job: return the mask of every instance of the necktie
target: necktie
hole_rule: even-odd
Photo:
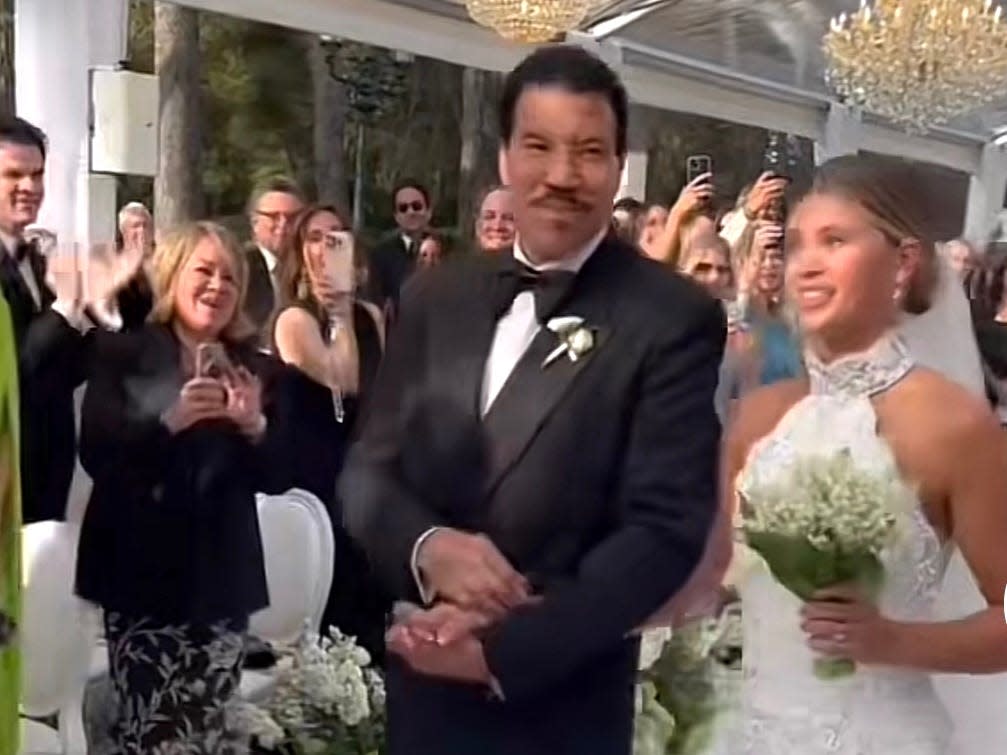
[[[535,299],[536,318],[542,324],[546,323],[561,307],[570,293],[576,276],[574,272],[558,270],[538,271],[510,257],[511,261],[500,273],[501,283],[499,297],[496,303],[498,317],[502,316],[510,307],[517,296],[524,291],[532,291]]]
[[[20,241],[16,246],[14,252],[14,257],[18,264],[21,264],[28,256],[32,250],[32,243],[25,241]]]

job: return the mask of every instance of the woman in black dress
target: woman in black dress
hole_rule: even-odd
[[[341,214],[332,206],[316,205],[308,207],[295,222],[288,247],[280,258],[279,293],[280,304],[273,328],[274,354],[331,392],[333,407],[322,416],[312,416],[308,421],[321,426],[311,434],[328,440],[307,451],[312,457],[306,465],[303,458],[298,464],[314,469],[312,491],[328,506],[336,537],[336,561],[332,588],[322,627],[337,626],[345,633],[354,636],[379,660],[383,654],[385,619],[388,603],[371,577],[363,555],[343,529],[341,507],[335,497],[335,487],[351,437],[376,374],[383,350],[383,326],[381,314],[375,307],[357,299],[352,276],[341,283],[328,278],[319,262],[336,244],[350,242],[350,237],[336,235],[348,228]]]
[[[241,301],[248,278],[244,258],[231,234],[215,224],[202,222],[182,228],[159,247],[153,270],[155,301],[150,323],[133,332],[100,334],[83,406],[80,457],[95,483],[80,535],[76,585],[78,595],[103,607],[110,671],[118,702],[118,752],[133,755],[185,752],[197,755],[241,752],[243,743],[231,740],[225,726],[225,709],[239,682],[248,616],[269,604],[254,493],[277,487],[266,477],[274,466],[287,467],[284,421],[276,411],[280,367],[243,344],[250,330],[243,321]]]

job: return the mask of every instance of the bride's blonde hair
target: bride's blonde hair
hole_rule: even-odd
[[[937,217],[936,206],[930,191],[931,181],[908,162],[851,155],[832,159],[820,166],[816,172],[810,193],[836,196],[856,203],[871,216],[875,226],[894,247],[910,240],[917,242],[922,250],[920,261],[906,292],[903,307],[908,313],[919,314],[929,309],[937,278],[936,247],[932,228]]]

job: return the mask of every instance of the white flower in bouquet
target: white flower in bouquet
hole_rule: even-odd
[[[644,631],[641,637],[638,671],[647,671],[661,656],[666,643],[671,639],[672,631],[668,626]]]
[[[284,655],[278,664],[276,688],[266,707],[255,713],[246,710],[234,718],[244,733],[255,736],[266,749],[276,745],[276,728],[280,730],[280,741],[294,744],[299,753],[331,752],[333,747],[352,747],[353,752],[376,752],[380,746],[385,695],[383,679],[370,665],[370,655],[334,628],[330,639],[307,631],[298,646]]]
[[[265,749],[273,749],[285,740],[286,736],[284,729],[277,723],[269,712],[251,703],[237,699],[228,704],[226,711],[227,728],[231,731],[241,732],[246,736],[256,738]]]
[[[916,502],[914,493],[903,481],[893,463],[870,469],[854,460],[848,451],[827,455],[800,455],[780,481],[746,487],[742,496],[742,526],[748,545],[764,559],[777,581],[803,600],[809,600],[819,590],[844,583],[856,583],[874,593],[880,588],[884,574],[881,558],[884,551],[897,541],[901,525]],[[815,672],[824,679],[847,675],[856,670],[852,662],[842,659],[822,659],[816,662]]]

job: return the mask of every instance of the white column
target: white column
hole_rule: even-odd
[[[114,205],[115,182],[107,177],[92,176],[89,171],[90,121],[90,69],[95,66],[113,66],[125,57],[128,5],[127,0],[15,0],[15,64],[17,72],[16,102],[18,114],[46,132],[49,144],[46,178],[46,198],[39,217],[40,224],[56,233],[62,242],[112,240],[115,222],[114,217],[105,219],[105,208]]]
[[[996,228],[999,214],[1003,209],[1005,194],[1007,190],[1007,152],[1005,148],[989,143],[983,149],[978,172],[971,175],[962,237],[981,245],[985,243]]]
[[[859,113],[853,108],[833,102],[826,117],[822,130],[821,137],[815,141],[814,152],[816,165],[820,165],[830,159],[844,155],[855,154],[860,150],[862,123]]]
[[[631,106],[629,115],[628,148],[626,160],[622,173],[617,199],[632,197],[642,202],[646,201],[649,136],[649,120],[646,113],[641,107]]]

